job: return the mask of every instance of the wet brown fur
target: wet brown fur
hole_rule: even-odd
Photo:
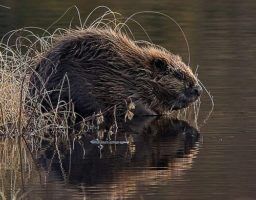
[[[186,107],[198,98],[193,98],[185,101],[183,97],[186,89],[197,84],[197,79],[192,72],[190,68],[183,63],[180,57],[171,53],[165,49],[156,45],[146,42],[140,43],[132,40],[123,33],[115,31],[109,28],[105,29],[88,28],[79,30],[70,30],[65,35],[58,37],[56,44],[41,58],[31,78],[31,86],[30,92],[32,96],[38,96],[45,108],[49,110],[55,108],[59,101],[67,102],[72,101],[75,107],[75,111],[83,116],[87,116],[109,108],[118,105],[118,110],[122,112],[125,108],[125,102],[133,101],[136,106],[142,105],[153,113],[160,114],[171,110]],[[155,65],[157,59],[166,64],[165,70],[159,68]]]

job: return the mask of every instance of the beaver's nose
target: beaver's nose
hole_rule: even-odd
[[[191,88],[191,94],[196,96],[200,96],[201,95],[203,90],[202,91],[202,87],[198,84],[194,86]]]

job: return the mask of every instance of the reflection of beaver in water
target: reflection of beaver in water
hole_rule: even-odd
[[[190,169],[194,159],[198,151],[197,143],[199,139],[199,131],[185,121],[167,118],[149,117],[139,117],[129,122],[129,126],[121,126],[117,135],[112,135],[112,140],[123,141],[129,137],[129,145],[105,145],[100,154],[99,146],[91,143],[91,140],[98,138],[97,134],[85,134],[79,140],[75,140],[73,144],[73,148],[71,152],[67,144],[59,145],[60,158],[55,153],[55,146],[47,141],[43,141],[45,152],[46,153],[41,155],[40,164],[42,165],[46,164],[45,168],[53,170],[55,175],[66,176],[71,184],[79,184],[83,183],[88,186],[99,186],[103,184],[107,182],[108,186],[116,185],[116,187],[111,187],[108,191],[110,194],[113,190],[119,192],[124,192],[119,189],[125,186],[125,188],[138,187],[141,185],[147,185],[151,183],[161,182],[162,183],[173,178],[173,177],[182,175],[182,171]],[[70,175],[61,174],[62,170]],[[121,178],[125,175],[125,181]],[[141,127],[137,127],[139,123]],[[163,171],[160,174],[159,170]],[[64,177],[60,177],[59,180]]]
[[[59,40],[39,62],[34,73],[31,78],[31,88],[30,92],[33,96],[37,95],[42,99],[43,106],[49,109],[56,107],[57,102],[63,101],[65,102],[72,101],[76,112],[83,116],[87,116],[96,112],[102,111],[113,106],[118,105],[118,111],[124,111],[125,107],[125,101],[133,101],[137,108],[142,108],[152,114],[161,114],[167,111],[180,109],[186,107],[200,96],[202,89],[199,85],[197,79],[192,72],[191,69],[182,62],[179,56],[174,55],[165,49],[150,43],[138,43],[130,39],[121,32],[117,32],[111,29],[100,29],[91,28],[87,29],[70,31],[63,36]],[[42,98],[39,96],[48,90],[48,94]],[[62,92],[60,96],[60,88]]]

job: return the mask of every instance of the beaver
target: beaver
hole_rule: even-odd
[[[181,109],[188,106],[199,98],[202,92],[198,79],[193,73],[189,66],[186,65],[178,55],[175,55],[164,48],[149,42],[137,42],[128,37],[125,33],[109,28],[95,28],[82,29],[70,30],[58,38],[53,46],[38,62],[30,80],[30,94],[40,100],[45,110],[54,109],[61,102],[72,102],[75,112],[84,117],[112,108],[116,106],[119,113],[124,113],[129,102],[134,102],[136,113],[160,115],[169,111]]]

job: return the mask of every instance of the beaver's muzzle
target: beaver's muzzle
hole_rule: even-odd
[[[194,85],[193,87],[189,88],[188,88],[186,92],[188,97],[190,97],[188,96],[196,98],[200,96],[201,96],[201,95],[203,91],[202,87],[198,84]]]
[[[202,87],[198,84],[195,85],[191,87],[187,88],[184,94],[185,98],[182,100],[184,101],[188,104],[189,104],[197,100],[201,95],[203,91]]]
[[[184,93],[179,96],[177,100],[178,100],[175,104],[173,108],[173,110],[175,110],[187,107],[190,104],[197,100],[201,95],[203,91],[202,87],[199,85],[197,84],[193,86],[186,89]]]

